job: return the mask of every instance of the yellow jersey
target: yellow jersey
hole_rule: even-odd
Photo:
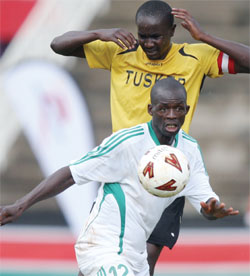
[[[138,45],[134,48],[130,50],[123,49],[113,42],[105,42],[98,40],[84,45],[84,50],[87,61],[90,68],[100,68],[110,70],[111,74],[111,114],[113,131],[133,126],[140,123],[148,122],[151,118],[147,111],[147,107],[150,102],[150,92],[152,87],[157,80],[171,76],[184,85],[187,92],[187,104],[191,106],[186,118],[183,127],[184,132],[188,132],[204,79],[207,76],[214,78],[222,76],[224,72],[234,73],[234,66],[233,62],[227,55],[212,47],[206,44],[177,44],[173,43],[171,48],[165,59],[153,61],[148,59],[142,48]]]

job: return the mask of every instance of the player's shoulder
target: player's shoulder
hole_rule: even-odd
[[[185,153],[189,160],[196,160],[196,158],[201,158],[199,157],[203,155],[202,154],[200,146],[197,140],[182,130],[180,130],[180,131],[178,134],[178,140],[177,147]]]
[[[123,49],[118,46],[119,48],[117,52],[117,55],[120,56],[126,56],[130,54],[132,54],[132,55],[137,53],[141,51],[142,51],[141,46],[140,48],[138,43],[136,44],[135,44],[133,48],[129,49],[127,48]]]
[[[189,59],[192,58],[192,60],[200,61],[209,57],[214,54],[218,50],[207,44],[201,43],[191,43],[193,44],[185,43],[180,44],[174,43],[173,42],[171,52],[175,57],[177,59],[181,57],[181,58],[185,58]]]
[[[194,43],[188,44],[190,43],[184,43],[182,49],[179,51],[183,51],[185,53],[190,54],[205,55],[214,52],[218,51],[217,49],[205,43]]]
[[[143,139],[143,137],[146,131],[146,124],[139,124],[137,125],[132,127],[126,128],[124,128],[115,132],[110,136],[103,141],[106,143],[111,143],[119,145],[120,144],[127,145],[125,144],[130,144],[139,140]]]
[[[199,148],[199,144],[197,140],[188,134],[183,130],[180,130],[179,135],[178,133],[178,138],[183,145],[187,146],[187,147],[192,149],[197,148]]]
[[[113,133],[112,136],[127,136],[128,133],[132,134],[140,132],[145,130],[145,128],[146,124],[144,123],[140,124],[138,124],[134,126],[125,128],[123,128]]]
[[[173,43],[172,46],[174,50],[179,52],[181,54],[185,56],[186,55],[188,55],[198,53],[202,53],[210,51],[216,51],[217,49],[205,43],[183,43],[179,44],[177,43]]]
[[[84,49],[93,49],[97,50],[101,52],[107,52],[105,51],[112,52],[119,54],[123,49],[122,48],[112,41],[106,41],[97,40],[90,42],[84,45]]]

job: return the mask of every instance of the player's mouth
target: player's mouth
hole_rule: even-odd
[[[157,50],[151,50],[153,49],[147,50],[149,49],[144,49],[144,50],[146,54],[149,59],[158,59],[159,58],[159,54]]]
[[[169,132],[174,132],[178,131],[178,125],[176,124],[166,124],[165,126],[165,130]]]

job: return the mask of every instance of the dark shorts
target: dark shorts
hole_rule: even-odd
[[[153,244],[159,245],[166,246],[171,249],[172,249],[178,239],[181,221],[183,213],[183,210],[185,202],[185,197],[180,197],[175,200],[168,208],[166,208],[162,215],[160,220],[157,224],[154,230],[149,238],[147,242]]]

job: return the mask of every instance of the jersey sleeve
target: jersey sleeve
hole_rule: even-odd
[[[113,42],[104,42],[99,40],[95,40],[97,41],[94,41],[84,45],[84,50],[87,61],[90,68],[94,68],[105,69],[110,70],[111,68],[112,61],[114,56],[117,52],[119,50],[119,46],[117,45]]]
[[[202,154],[199,146],[198,143],[195,152],[193,152],[194,159],[190,165],[191,169],[190,179],[186,187],[185,188],[185,194],[190,202],[199,213],[200,213],[201,208],[200,203],[202,201],[206,202],[208,199],[213,197],[219,200],[218,196],[212,189],[209,182],[209,177],[206,171],[205,165],[204,164]]]
[[[116,145],[115,142],[112,142],[113,136],[112,134],[111,136],[103,141],[101,145],[95,148],[80,159],[76,161],[72,161],[69,166],[75,183],[79,185],[87,183],[92,181],[108,183],[119,182],[123,179],[127,169],[126,166],[126,162],[124,162],[125,154],[127,154],[123,150],[123,144]]]
[[[214,78],[222,76],[224,73],[235,74],[235,64],[233,59],[228,56],[228,55],[213,47],[209,45],[205,44],[192,44],[194,50],[199,60],[201,67],[203,70],[205,75]]]

